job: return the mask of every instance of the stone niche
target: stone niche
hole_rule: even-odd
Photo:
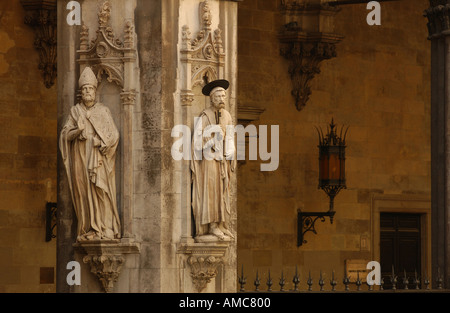
[[[227,93],[227,103],[225,108],[232,116],[234,126],[237,121],[236,87],[237,81],[237,3],[230,1],[219,1],[215,0],[197,1],[181,1],[180,8],[179,31],[179,54],[178,67],[180,75],[177,83],[179,96],[176,100],[175,119],[193,130],[194,118],[210,105],[209,98],[202,94],[202,88],[209,82],[219,79],[226,79],[231,83]],[[231,207],[229,219],[231,231],[235,238],[228,242],[216,240],[202,242],[194,236],[195,223],[191,219],[191,173],[188,161],[183,161],[180,171],[181,191],[181,239],[177,246],[177,265],[179,273],[179,292],[236,292],[236,172],[232,178],[230,199]]]
[[[76,225],[76,217],[72,210],[72,202],[67,200],[70,193],[65,176],[60,176],[59,201],[62,213],[59,219],[60,231],[58,254],[62,254],[71,240],[73,251],[67,251],[72,258],[80,263],[82,268],[83,284],[72,288],[76,292],[109,292],[118,291],[115,285],[128,260],[133,260],[132,255],[140,254],[140,243],[136,241],[132,228],[133,207],[132,203],[133,181],[132,131],[133,119],[133,108],[138,100],[137,67],[137,56],[134,26],[134,15],[135,1],[124,2],[115,0],[103,1],[84,1],[82,5],[82,25],[77,28],[59,24],[62,33],[69,33],[73,35],[60,41],[60,52],[66,45],[70,48],[62,52],[60,58],[63,69],[71,74],[62,75],[63,86],[63,106],[64,117],[59,117],[59,126],[66,117],[71,107],[80,101],[79,89],[77,76],[87,67],[91,68],[97,79],[96,101],[105,104],[109,109],[120,136],[116,154],[115,167],[116,199],[121,229],[120,239],[108,239],[75,241],[75,231],[67,226],[67,222]],[[130,266],[134,266],[134,262],[130,261]],[[59,171],[65,173],[60,166]],[[65,245],[60,243],[66,241]]]

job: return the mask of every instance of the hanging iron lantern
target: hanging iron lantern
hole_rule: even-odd
[[[334,199],[339,191],[346,188],[345,167],[345,152],[346,144],[345,140],[347,135],[348,127],[345,130],[343,125],[338,136],[337,132],[337,128],[332,118],[331,124],[327,128],[327,132],[324,136],[322,129],[316,127],[319,137],[319,183],[318,188],[323,189],[330,199],[329,210],[326,212],[303,212],[298,209],[298,241],[297,245],[300,246],[305,242],[304,237],[305,233],[310,231],[316,234],[315,223],[319,218],[323,223],[326,217],[330,217],[330,223],[333,223],[334,213]]]
[[[346,145],[345,141],[348,127],[344,130],[344,126],[342,126],[339,136],[337,134],[337,128],[332,118],[332,120],[329,126],[327,134],[324,136],[321,129],[316,128],[319,135],[319,188],[324,190],[327,195],[329,196],[330,200],[329,212],[334,212],[334,198],[339,192],[341,190],[346,188],[345,166],[345,151]]]

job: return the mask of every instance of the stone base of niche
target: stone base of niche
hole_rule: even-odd
[[[105,292],[112,292],[115,283],[118,279],[122,268],[125,262],[125,254],[140,254],[140,245],[141,244],[123,239],[121,240],[95,240],[83,242],[78,242],[72,245],[76,252],[83,255],[84,253],[83,261],[85,264],[89,264],[91,272],[97,276],[101,283]]]

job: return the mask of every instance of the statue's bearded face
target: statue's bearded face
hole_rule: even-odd
[[[95,87],[91,85],[87,84],[81,88],[82,98],[84,104],[90,106],[94,104],[96,91]]]
[[[221,109],[225,108],[226,93],[225,90],[218,90],[211,95],[211,101],[213,105],[216,109]]]

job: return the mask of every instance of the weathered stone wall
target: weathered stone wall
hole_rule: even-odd
[[[161,168],[161,117],[162,77],[163,69],[162,64],[161,1],[155,0],[149,1],[141,0],[137,2],[136,19],[136,31],[138,38],[138,53],[140,57],[140,73],[141,97],[140,106],[135,108],[134,125],[134,150],[135,159],[134,178],[135,183],[134,194],[134,217],[133,221],[136,239],[141,242],[141,251],[136,268],[134,283],[130,290],[142,292],[161,292],[161,237],[162,233],[161,216],[161,181],[162,177]]]
[[[38,68],[39,56],[33,45],[35,38],[32,28],[24,24],[25,11],[18,0],[0,2],[0,136],[1,140],[0,153],[0,292],[55,292],[54,280],[56,260],[56,240],[45,242],[45,216],[46,202],[56,202],[56,85],[47,90]]]
[[[282,26],[282,17],[275,1],[247,0],[239,3],[238,105],[259,107],[266,109],[256,124],[267,125],[280,125],[280,166],[275,172],[259,172],[259,161],[248,161],[240,166],[238,180],[238,269],[242,265],[249,270],[263,272],[270,268],[275,279],[280,276],[280,270],[293,275],[297,264],[302,278],[308,275],[308,269],[317,278],[320,270],[330,274],[335,269],[338,282],[343,280],[345,259],[375,259],[372,208],[373,194],[423,195],[426,199],[430,194],[430,54],[425,18],[419,13],[428,6],[427,0],[415,0],[407,3],[391,2],[381,4],[381,26],[369,26],[366,22],[367,11],[365,4],[341,6],[342,10],[336,16],[335,32],[346,36],[337,46],[337,57],[321,62],[321,72],[312,81],[312,96],[302,111],[297,111],[291,94],[292,84],[288,71],[288,62],[280,54],[280,46],[277,36]],[[316,225],[317,234],[307,233],[305,239],[309,242],[297,248],[296,211],[300,208],[305,211],[327,211],[329,200],[325,193],[318,189],[318,137],[314,126],[326,127],[332,119],[339,125],[350,125],[346,148],[347,189],[340,192],[335,200],[336,213],[333,225],[327,220]]]

